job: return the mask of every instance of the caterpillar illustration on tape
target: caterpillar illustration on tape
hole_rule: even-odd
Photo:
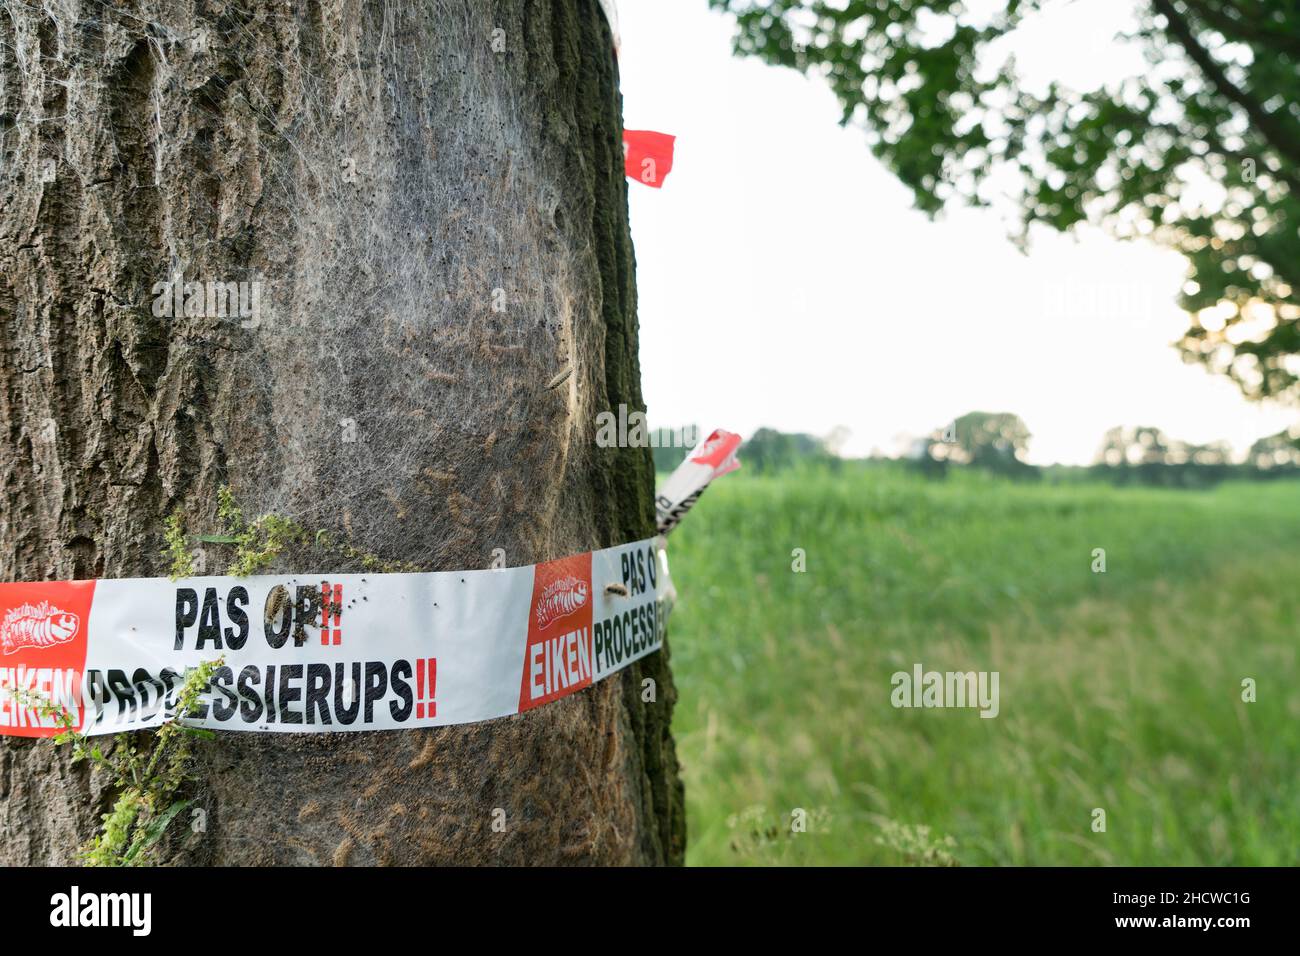
[[[557,580],[546,587],[537,603],[535,614],[539,628],[544,628],[557,619],[571,615],[587,604],[589,595],[588,583],[570,575]]]
[[[76,635],[80,624],[78,615],[51,606],[46,600],[37,605],[24,604],[8,611],[0,624],[0,648],[6,656],[24,648],[45,648],[70,642]]]

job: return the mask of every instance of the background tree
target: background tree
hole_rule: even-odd
[[[1132,427],[1118,426],[1107,430],[1096,456],[1096,463],[1114,466],[1136,466],[1142,464],[1161,464],[1166,462],[1170,441],[1160,429],[1153,426],[1142,426]]]
[[[648,450],[595,447],[594,416],[622,404],[641,410],[632,247],[628,230],[617,69],[610,32],[596,0],[405,3],[365,0],[198,5],[141,0],[85,7],[77,20],[57,5],[4,0],[0,26],[0,569],[4,581],[164,575],[163,517],[178,513],[188,539],[218,527],[218,490],[228,485],[246,516],[280,515],[313,533],[274,552],[266,572],[486,568],[498,547],[515,566],[645,537],[653,532],[653,473]],[[684,846],[683,800],[669,724],[675,689],[662,652],[577,695],[513,718],[441,729],[331,735],[222,734],[200,746],[199,804],[207,818],[178,859],[209,864],[681,862]],[[0,737],[0,864],[68,863],[114,798],[108,783],[45,742]],[[259,318],[159,317],[151,307],[156,284],[180,273],[186,280],[263,281]],[[201,553],[216,574],[232,556],[217,545]],[[656,682],[655,703],[641,702],[644,679]]]
[[[1246,460],[1255,467],[1264,471],[1300,468],[1300,425],[1257,440],[1252,446]]]
[[[973,466],[1007,476],[1026,477],[1036,474],[1036,470],[1024,461],[1031,435],[1023,420],[1011,413],[995,413],[972,411],[956,419],[949,425],[937,429],[924,439],[923,456],[939,462]]]
[[[1248,468],[1239,468],[1232,463],[1231,447],[1223,440],[1200,445],[1170,438],[1154,426],[1118,426],[1106,431],[1091,472],[1119,484],[1135,482],[1170,487],[1204,487],[1232,477],[1258,477]]]
[[[1296,0],[1136,0],[1134,28],[1118,42],[1139,46],[1151,67],[1093,90],[1028,88],[1001,41],[1048,4],[1043,0],[1005,0],[993,10],[955,0],[709,0],[712,5],[737,14],[736,52],[824,77],[842,104],[842,122],[862,124],[875,155],[912,190],[919,208],[932,215],[954,200],[985,206],[1009,190],[1019,213],[1022,243],[1035,222],[1061,231],[1091,221],[1122,237],[1150,236],[1185,255],[1190,271],[1179,302],[1191,319],[1180,345],[1185,357],[1231,377],[1248,397],[1300,398],[1300,20]]]
[[[823,439],[803,433],[784,433],[772,428],[763,427],[758,429],[739,449],[739,455],[746,469],[755,473],[773,472],[792,467],[799,463],[809,463],[824,464],[838,461],[827,449]]]

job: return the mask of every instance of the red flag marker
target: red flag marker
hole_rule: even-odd
[[[625,175],[654,188],[661,188],[664,180],[672,168],[675,136],[654,131],[624,130]]]

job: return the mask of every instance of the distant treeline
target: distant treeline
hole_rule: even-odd
[[[1105,480],[1117,485],[1142,485],[1179,488],[1203,488],[1228,480],[1265,481],[1300,476],[1300,466],[1293,463],[1263,468],[1247,463],[1200,464],[1193,462],[1178,463],[1142,463],[1135,465],[1122,464],[1118,465],[1096,464],[1084,467],[1050,466],[1041,470],[1050,480],[1095,479]]]
[[[1169,438],[1156,427],[1114,427],[1106,433],[1093,465],[1086,468],[1071,469],[1064,466],[1053,466],[1046,470],[1054,479],[1071,477],[1071,472],[1079,472],[1089,478],[1099,478],[1121,485],[1137,484],[1164,487],[1206,487],[1227,480],[1265,481],[1300,475],[1300,426],[1265,437],[1254,443],[1242,462],[1233,462],[1231,449],[1225,441],[1198,445]]]
[[[952,467],[982,470],[1017,480],[1061,482],[1103,480],[1118,485],[1142,485],[1175,488],[1204,488],[1227,480],[1266,481],[1300,476],[1300,425],[1256,441],[1243,462],[1232,462],[1231,448],[1224,442],[1197,445],[1169,438],[1156,427],[1113,427],[1104,436],[1092,466],[1034,466],[1023,460],[1031,437],[1025,423],[1012,413],[971,412],[915,441],[905,461],[907,466],[932,479],[942,479]],[[843,440],[842,433],[824,438],[802,433],[784,433],[772,428],[759,428],[738,452],[744,468],[752,473],[770,473],[798,466],[840,467],[844,461],[832,448]],[[659,447],[653,449],[656,471],[671,471],[683,460],[689,448]]]

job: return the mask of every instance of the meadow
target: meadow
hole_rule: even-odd
[[[934,482],[893,466],[847,463],[835,472],[821,467],[762,477],[741,472],[716,482],[671,536],[670,563],[679,598],[669,633],[679,698],[673,724],[687,787],[689,864],[1235,865],[1300,864],[1300,482],[1226,484],[1206,491],[1015,483],[963,471]],[[891,675],[920,663],[928,670],[999,672],[1000,713],[985,720],[973,709],[899,709],[891,705]],[[1255,681],[1255,701],[1242,700],[1245,678]],[[1095,549],[1105,549],[1105,571],[1097,573]]]

